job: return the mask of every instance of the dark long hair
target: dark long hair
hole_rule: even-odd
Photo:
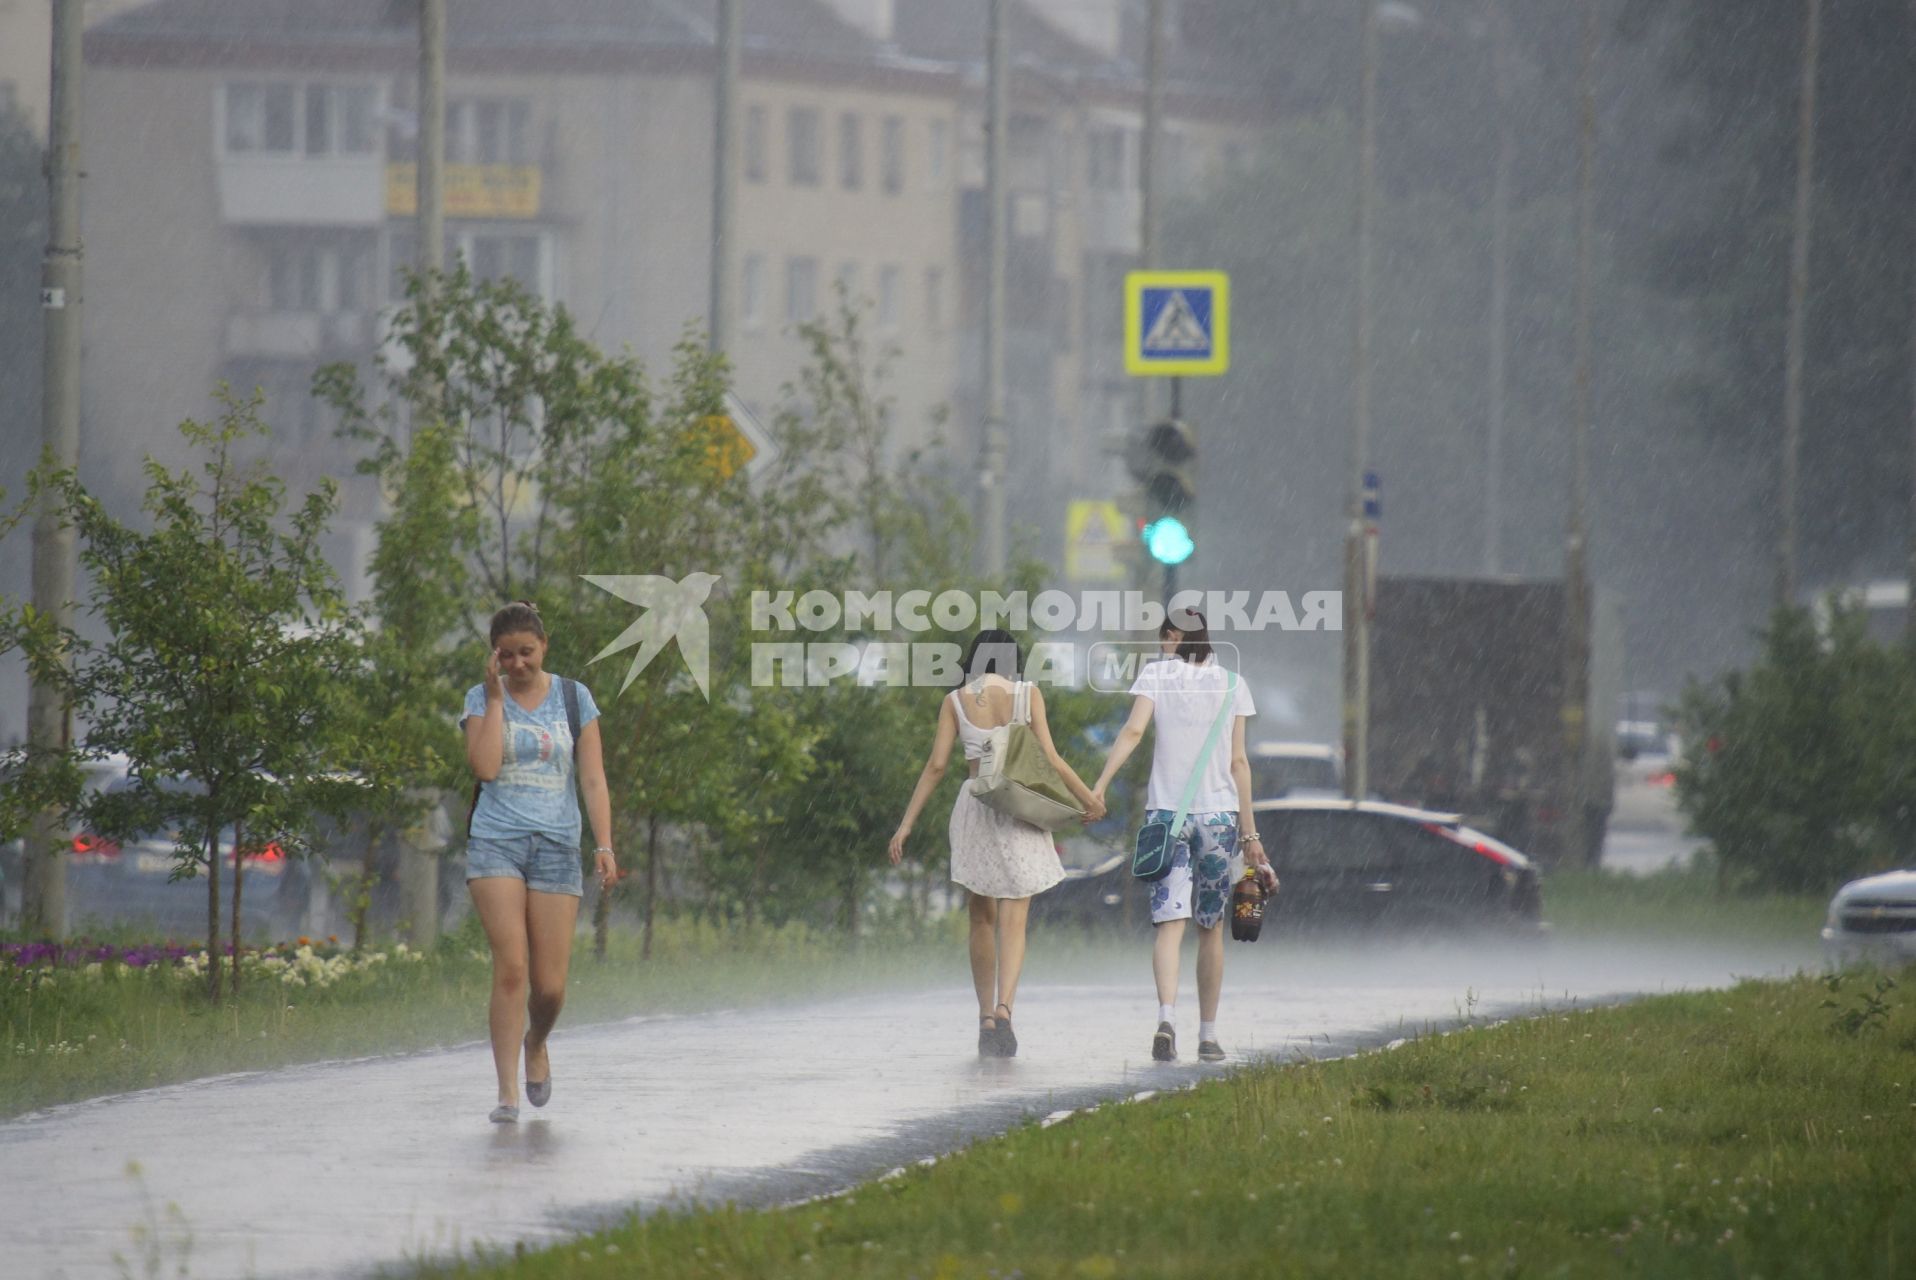
[[[1175,650],[1177,657],[1187,662],[1200,664],[1210,659],[1214,652],[1208,630],[1208,624],[1202,613],[1193,609],[1176,609],[1168,611],[1159,629],[1159,639],[1165,639],[1173,629],[1181,633],[1181,639]],[[1191,627],[1180,626],[1178,620],[1196,623]]]
[[[1022,652],[1015,637],[1009,631],[999,628],[992,628],[979,631],[971,642],[964,656],[959,682],[960,686],[985,674],[996,673],[1014,681],[1018,679],[1022,666]]]

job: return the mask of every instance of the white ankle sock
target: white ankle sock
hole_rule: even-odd
[[[1200,1021],[1199,1042],[1215,1042],[1217,1038],[1217,1023],[1213,1021]]]
[[[1161,1023],[1175,1023],[1175,1004],[1159,1004],[1159,1015]]]

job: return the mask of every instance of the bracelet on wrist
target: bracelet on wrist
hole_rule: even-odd
[[[615,852],[611,846],[596,846],[593,850],[594,854],[604,853],[611,854]]]

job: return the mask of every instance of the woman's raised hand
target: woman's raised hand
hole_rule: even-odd
[[[485,668],[484,682],[485,694],[488,699],[504,701],[504,688],[500,670],[500,656],[497,648],[489,650]]]

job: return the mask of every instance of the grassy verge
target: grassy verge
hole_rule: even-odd
[[[1748,941],[1802,941],[1815,939],[1825,917],[1828,894],[1722,894],[1713,872],[1707,868],[1669,870],[1646,876],[1568,868],[1549,871],[1544,880],[1544,914],[1558,934],[1575,937],[1630,935],[1733,938]]]
[[[418,957],[387,951],[387,959],[320,986],[257,977],[244,983],[239,998],[214,1009],[206,1003],[203,983],[157,965],[141,971],[109,964],[95,971],[63,968],[45,976],[0,972],[0,1118],[61,1102],[221,1073],[483,1039],[491,969],[475,924]],[[959,978],[962,936],[946,926],[924,940],[877,942],[852,952],[839,936],[800,929],[729,931],[680,923],[660,927],[651,960],[640,960],[637,937],[615,934],[606,960],[594,960],[583,940],[573,959],[565,1021],[570,1025],[637,1014],[741,1006],[803,994],[840,994],[880,985],[892,988]]]
[[[782,1210],[672,1212],[518,1259],[427,1270],[427,1276],[598,1277],[1007,1277],[1112,1280],[1117,1277],[1316,1276],[1897,1276],[1916,1269],[1916,985],[1894,989],[1875,1007],[1871,984],[1853,976],[1836,991],[1808,977],[1470,1029],[1335,1063],[1259,1069],[1145,1102],[1110,1105],[1046,1129],[1034,1125],[831,1201]]]

